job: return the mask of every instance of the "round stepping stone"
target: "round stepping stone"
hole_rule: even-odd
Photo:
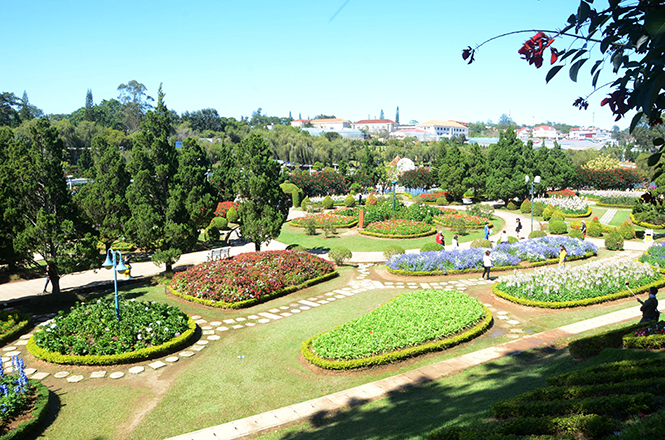
[[[70,383],[76,383],[81,381],[82,379],[83,381],[83,376],[81,375],[72,375],[65,380]]]
[[[256,325],[256,323],[247,323],[246,325],[247,327],[251,327]]]
[[[54,377],[59,378],[64,378],[68,376],[69,376],[70,373],[65,371],[61,371],[63,372],[58,372],[54,374]]]
[[[308,310],[311,308],[308,306],[300,306],[300,309],[303,310]]]
[[[18,348],[15,346],[8,346],[1,349],[4,351],[14,351]]]
[[[194,355],[195,353],[191,351],[184,351],[180,353],[179,352],[179,356],[184,357],[190,357]]]
[[[294,313],[299,313],[302,311],[299,309],[291,309],[290,312],[296,314]],[[248,323],[247,325],[249,325]]]
[[[262,324],[270,322],[272,320],[265,318],[261,319],[260,318],[257,322]]]
[[[210,342],[205,340],[201,340],[196,342],[197,345],[206,345]]]
[[[241,322],[246,321],[246,318],[240,317],[236,319],[237,322]],[[288,307],[287,308],[288,310]]]
[[[235,325],[231,327],[234,329],[239,329],[245,327],[242,325]]]
[[[211,335],[207,337],[207,339],[212,341],[221,339],[219,335]]]
[[[211,326],[204,326],[200,328],[203,330],[211,330],[214,328]]]
[[[112,379],[117,379],[121,378],[126,374],[123,372],[114,372],[109,375],[109,377]]]
[[[216,327],[221,326],[222,322],[220,321],[214,321],[210,322],[210,324],[212,327]]]
[[[516,320],[508,320],[507,323],[512,325],[516,325],[520,324],[520,322]]]
[[[506,311],[498,311],[497,314],[500,315],[506,315],[509,313]]]
[[[145,367],[141,366],[136,366],[129,369],[128,372],[132,374],[137,374],[141,373],[145,371]]]
[[[24,372],[26,375],[30,375],[34,374],[37,370],[38,369],[32,368],[26,368],[25,367]]]
[[[98,378],[103,378],[105,377],[107,372],[105,371],[94,371],[96,372],[92,372],[90,376],[91,379]]]
[[[4,353],[4,355],[9,357],[17,355],[20,355],[21,353],[22,352],[18,351],[14,350],[16,351],[11,351]]]
[[[170,356],[166,358],[165,357],[165,361],[170,363],[174,363],[178,361],[179,359],[179,357],[177,356]]]

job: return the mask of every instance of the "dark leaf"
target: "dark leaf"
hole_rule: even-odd
[[[575,54],[578,50],[579,49],[573,49],[563,52],[563,54],[560,59],[562,60],[562,61],[570,56]]]
[[[663,145],[665,144],[665,140],[662,138],[657,138],[653,140],[653,142],[654,146],[658,146]]]
[[[546,83],[548,83],[559,71],[563,66],[564,65],[558,65],[553,67],[548,71],[548,72],[546,76]]]
[[[651,155],[650,155],[648,159],[648,166],[652,167],[653,166],[657,164],[659,162],[662,155],[662,153],[655,153]]]
[[[594,89],[596,88],[599,77],[601,70],[598,70],[594,75],[592,81],[592,85],[594,88]]]
[[[648,14],[645,14],[645,20],[644,25],[646,30],[652,38],[654,45],[661,46],[665,40],[665,8],[661,7],[657,9],[650,10]]]
[[[569,71],[569,75],[572,81],[575,82],[577,81],[577,77],[579,70],[583,64],[587,61],[588,61],[588,58],[587,58],[576,61],[573,65],[572,65]]]
[[[582,0],[578,9],[577,16],[578,24],[583,23],[588,17],[590,13],[591,9],[589,5],[589,4]]]
[[[588,51],[585,49],[580,49],[576,55],[575,55],[571,61],[572,62],[573,62],[579,58],[585,53]]]
[[[595,72],[602,63],[604,61],[601,59],[602,60],[597,60],[594,64],[590,71],[591,74],[594,74]]]
[[[641,118],[644,114],[644,113],[640,111],[636,113],[631,122],[629,131],[632,133],[638,124]]]

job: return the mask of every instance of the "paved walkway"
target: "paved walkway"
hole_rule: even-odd
[[[603,224],[608,225],[617,213],[618,209],[611,208],[606,211],[606,213],[598,220]]]

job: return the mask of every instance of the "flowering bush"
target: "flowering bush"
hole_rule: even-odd
[[[665,322],[657,322],[646,327],[641,328],[634,332],[634,336],[639,337],[645,337],[653,335],[665,335]]]
[[[331,224],[336,227],[349,227],[354,225],[358,220],[359,213],[355,210],[344,210],[345,213],[338,212],[332,213],[323,213],[311,215],[304,217],[298,217],[290,222],[291,225],[299,227],[305,227],[308,222],[314,222],[314,226],[321,228],[328,224]]]
[[[512,296],[536,301],[551,302],[578,301],[589,298],[599,297],[625,290],[625,282],[629,282],[630,287],[634,289],[661,279],[661,275],[650,265],[627,260],[615,260],[589,263],[584,265],[570,268],[540,268],[531,273],[521,273],[499,278],[497,288],[502,291]]]
[[[572,197],[556,197],[544,198],[534,198],[535,203],[541,202],[547,206],[552,205],[555,210],[559,209],[566,214],[577,215],[588,213],[588,202],[586,198]]]
[[[564,190],[552,191],[548,191],[547,193],[549,197],[557,197],[561,198],[566,197],[577,197],[576,193],[570,189],[562,189]]]
[[[436,179],[429,168],[424,167],[420,167],[412,170],[406,171],[399,176],[399,185],[409,188],[422,188],[427,189],[437,185]]]
[[[421,200],[427,202],[436,202],[437,199],[441,197],[447,197],[447,191],[435,191],[437,192],[432,192],[421,194],[416,199]]]
[[[16,375],[5,374],[2,360],[0,358],[0,432],[7,431],[8,426],[6,425],[13,417],[29,408],[30,398],[34,393],[34,389],[29,383],[26,375],[24,371],[24,360],[16,355],[11,357],[11,365]]]
[[[377,222],[374,222],[366,226],[365,231],[367,232],[384,235],[391,235],[404,236],[425,234],[429,232],[433,232],[433,228],[428,223],[413,220],[394,219]]]
[[[639,257],[639,262],[647,263],[661,267],[665,267],[665,243],[659,243],[653,245],[649,247],[645,254]]]
[[[643,185],[646,181],[646,177],[642,173],[635,169],[625,168],[621,168],[606,170],[600,170],[583,167],[576,168],[578,178],[581,186],[583,185],[600,190],[608,190],[612,189],[625,190],[639,185]]]
[[[460,212],[453,209],[448,209],[442,208],[443,213],[435,217],[433,221],[446,227],[453,227],[458,221],[462,221],[467,228],[475,229],[476,228],[483,228],[488,219],[481,217]]]
[[[238,209],[238,203],[231,201],[222,201],[224,202],[219,202],[215,211],[214,210],[214,215],[217,217],[226,217],[226,215],[228,211],[231,207],[235,208],[236,212]]]
[[[259,299],[286,287],[299,285],[308,280],[334,272],[332,263],[303,251],[284,250],[286,251],[268,251],[242,254],[231,258],[203,263],[178,273],[172,278],[171,287],[181,293],[202,299],[218,302],[234,303],[252,299]]]
[[[496,268],[518,265],[522,261],[528,261],[535,262],[558,257],[561,243],[566,247],[570,258],[584,256],[589,253],[597,253],[597,247],[588,242],[567,237],[558,237],[546,236],[517,242],[497,245],[490,253]],[[443,272],[479,269],[483,267],[483,258],[486,248],[471,248],[469,249],[455,249],[450,251],[430,252],[423,252],[416,254],[406,254],[393,256],[385,263],[389,269],[397,271],[418,272]]]
[[[340,194],[348,194],[348,184],[345,178],[338,172],[331,170],[324,170],[313,173],[299,171],[292,173],[289,180],[299,188],[301,188],[305,195],[310,196],[320,196]]]
[[[583,190],[585,191],[580,191],[580,195],[591,198],[616,197],[639,198],[644,194],[645,190]]]
[[[51,352],[67,355],[110,355],[124,353],[162,344],[178,336],[188,329],[188,316],[175,307],[160,303],[132,300],[120,302],[120,320],[116,319],[114,303],[112,299],[101,299],[91,303],[78,303],[66,314],[60,311],[53,321],[41,327],[41,331],[35,333],[34,340],[38,347]]]

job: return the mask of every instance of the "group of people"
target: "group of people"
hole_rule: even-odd
[[[444,231],[438,231],[435,239],[436,243],[441,245],[445,247],[445,238],[443,232]],[[452,248],[454,249],[459,248],[459,246],[458,235],[454,235],[452,239]]]

